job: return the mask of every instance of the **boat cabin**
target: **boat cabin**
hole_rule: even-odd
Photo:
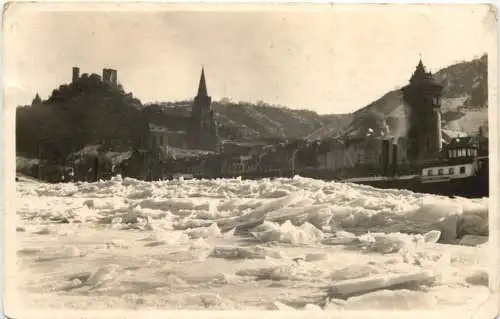
[[[478,169],[478,164],[477,160],[478,154],[478,145],[476,140],[472,137],[461,137],[452,139],[445,147],[443,151],[443,158],[428,162],[423,164],[421,168],[421,177],[424,179],[441,179],[464,178],[474,175]]]
[[[465,163],[457,165],[443,165],[426,167],[422,168],[422,177],[430,178],[461,177],[466,177],[470,176],[474,174],[476,170],[476,166],[474,162],[468,162],[470,163]]]
[[[469,158],[478,156],[478,146],[477,141],[470,137],[458,137],[460,138],[455,138],[450,141],[445,150],[447,158],[451,159],[458,158]]]

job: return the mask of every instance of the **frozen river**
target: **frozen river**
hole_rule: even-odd
[[[96,183],[58,184],[51,185],[29,181],[17,182],[17,285],[27,309],[76,309],[80,310],[121,309],[256,310],[355,310],[460,309],[470,312],[488,295],[488,252],[484,237],[473,237],[469,235],[488,235],[488,200],[439,197],[396,190],[380,190],[365,186],[320,181],[302,178],[253,181],[233,180],[144,182],[116,177],[110,181]],[[476,242],[475,246],[457,245],[461,241]]]

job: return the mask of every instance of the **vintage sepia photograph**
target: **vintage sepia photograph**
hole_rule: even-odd
[[[495,261],[496,236],[490,243],[490,226],[495,207],[491,161],[497,131],[491,121],[496,99],[497,20],[494,6],[475,4],[371,4],[156,4],[42,3],[10,3],[4,7],[4,72],[5,164],[5,186],[6,315],[18,319],[23,311],[63,311],[146,310],[261,311],[454,311],[470,319],[495,288],[490,271]]]

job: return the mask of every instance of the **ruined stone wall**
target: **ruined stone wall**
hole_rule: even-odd
[[[117,85],[117,71],[113,69],[108,68],[104,68],[102,74],[102,78],[103,82],[109,83],[115,85]]]

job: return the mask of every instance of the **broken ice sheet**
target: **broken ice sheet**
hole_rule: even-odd
[[[368,232],[367,228],[341,230],[342,222],[352,213],[356,225],[369,225],[371,232],[378,228],[389,233],[384,223],[389,219],[397,221],[396,226],[420,233],[441,229],[433,227],[443,215],[429,213],[418,216],[414,214],[423,202],[421,195],[400,191],[385,191],[353,185],[299,178],[255,181],[251,180],[186,181],[182,183],[168,181],[147,183],[129,180],[127,188],[119,182],[97,184],[93,187],[83,184],[60,185],[57,190],[51,185],[35,186],[51,191],[42,197],[35,196],[20,198],[18,212],[20,224],[26,231],[18,234],[20,264],[41,267],[39,272],[30,272],[24,295],[32,299],[32,291],[49,292],[54,283],[44,283],[43,278],[49,278],[55,267],[44,268],[51,263],[35,262],[45,252],[59,252],[64,246],[54,249],[54,239],[77,247],[85,257],[69,257],[93,265],[75,270],[75,263],[56,261],[58,269],[68,274],[86,271],[86,277],[74,278],[76,284],[84,281],[106,263],[129,264],[130,254],[135,256],[133,275],[147,283],[156,281],[166,284],[153,292],[163,297],[144,298],[144,306],[192,309],[207,309],[199,296],[216,289],[221,298],[239,301],[227,307],[253,307],[264,310],[273,301],[279,301],[300,311],[308,304],[321,305],[310,298],[313,293],[308,291],[299,297],[301,303],[287,302],[293,298],[276,298],[277,294],[295,293],[302,287],[312,287],[326,296],[326,291],[320,289],[354,277],[369,280],[378,275],[406,276],[416,271],[429,271],[436,279],[434,286],[402,284],[407,290],[438,296],[438,307],[451,301],[450,291],[457,291],[459,303],[465,303],[468,295],[486,287],[487,279],[479,266],[484,259],[478,252],[481,246],[453,250],[451,245],[430,244],[420,236],[412,251],[393,235],[387,236],[392,240],[380,240],[378,250],[392,251],[386,255],[380,253],[360,254],[357,245],[358,235]],[[464,206],[463,212],[471,211],[472,216],[457,220],[450,226],[460,229],[464,224],[469,232],[480,232],[485,215],[482,199],[472,206],[468,199],[448,199],[453,203]],[[367,302],[375,306],[377,297],[382,299],[380,308],[392,306],[389,296],[363,291],[360,296],[371,296]],[[72,224],[55,224],[60,216],[81,221],[71,234],[62,238],[60,234],[72,229]],[[300,191],[301,195],[287,204],[284,198],[272,198],[281,188],[290,194]],[[446,274],[446,251],[452,253],[451,278],[440,277],[440,272]],[[107,298],[90,290],[87,294],[94,304],[103,304]],[[124,200],[128,195],[151,189],[151,197]],[[108,223],[115,222],[118,230],[105,228],[97,224],[101,217]],[[344,308],[351,297],[341,302],[337,300],[325,308]],[[80,308],[85,304],[68,293],[65,297]],[[137,307],[135,302],[141,298],[135,297],[123,302],[126,307]],[[47,226],[55,232],[42,235],[32,233]],[[214,297],[212,305],[208,297],[209,309],[223,309]],[[218,234],[213,223],[225,231],[238,227],[238,231]],[[188,299],[185,291],[196,288],[200,292]],[[33,192],[25,183],[18,191],[28,194]],[[245,226],[249,230],[262,233],[258,239],[245,231]],[[109,282],[103,288],[118,289],[120,285]],[[148,216],[152,219],[153,229],[146,230]],[[135,227],[123,231],[124,221]],[[177,271],[168,273],[164,268],[177,267]],[[352,310],[364,302],[351,303]],[[327,222],[331,230],[318,226]],[[439,235],[435,232],[427,236],[435,239]],[[379,291],[386,289],[383,285],[373,288]],[[209,274],[208,265],[217,270]],[[255,210],[258,218],[249,219]],[[413,259],[404,257],[405,249]],[[345,250],[347,244],[357,250]],[[72,280],[64,278],[64,284],[70,284]],[[416,291],[425,287],[431,292]],[[181,229],[171,231],[173,224]],[[404,235],[413,240],[419,236]],[[437,197],[436,202],[449,200]],[[264,279],[256,282],[254,275]],[[206,197],[189,198],[201,194]],[[357,200],[364,196],[371,200]],[[197,276],[200,281],[189,281]],[[88,200],[91,207],[82,204]],[[330,211],[333,219],[328,222]],[[71,197],[59,197],[71,193]],[[443,267],[438,266],[441,257]],[[340,270],[345,267],[343,277]],[[56,207],[70,207],[63,210]]]
[[[207,227],[200,227],[186,230],[186,232],[189,236],[191,238],[213,238],[222,237],[222,235],[221,231],[217,225],[218,224],[214,223]]]
[[[381,290],[350,298],[346,302],[344,308],[347,310],[383,310],[387,309],[402,310],[427,309],[432,309],[436,306],[437,302],[434,296],[421,291],[415,291],[403,289],[399,290]]]
[[[260,225],[254,228],[250,233],[257,239],[264,242],[275,241],[294,244],[294,245],[318,243],[322,240],[324,236],[323,232],[307,222],[298,227],[295,226],[288,220],[281,225],[273,222],[265,221]]]
[[[269,280],[278,281],[282,280],[303,281],[310,282],[319,281],[323,282],[323,278],[325,275],[325,270],[314,266],[308,263],[289,263],[281,265],[263,268],[251,269],[245,269],[237,271],[235,275],[242,276],[247,276],[256,278],[258,280]]]
[[[60,259],[65,259],[81,257],[84,255],[78,247],[74,245],[66,245],[66,246],[60,249],[56,249],[55,251],[44,251],[38,258],[39,261],[48,261]]]
[[[287,259],[288,257],[286,253],[280,250],[267,247],[259,246],[244,247],[230,246],[217,246],[212,250],[211,256],[215,258],[234,259],[264,259],[268,257],[279,259]]]
[[[357,278],[338,281],[332,283],[329,289],[329,296],[336,298],[343,299],[373,291],[394,287],[417,287],[422,284],[425,285],[434,284],[436,276],[432,271],[419,270],[415,270],[411,272],[398,274],[388,274],[388,273],[369,276],[364,276]]]

